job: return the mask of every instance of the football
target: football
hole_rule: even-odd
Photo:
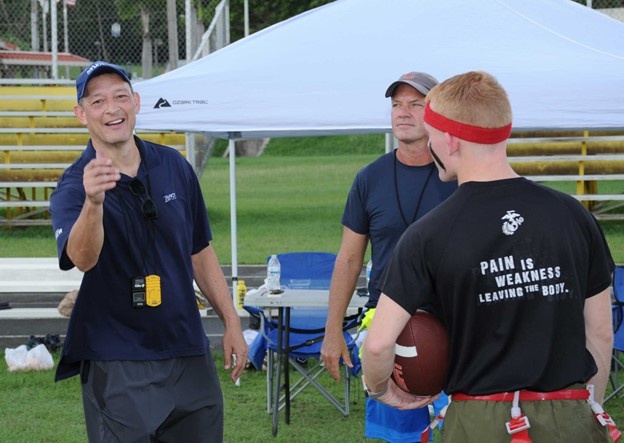
[[[422,396],[436,395],[442,391],[448,368],[450,344],[446,329],[440,320],[432,314],[424,311],[418,311],[408,322],[396,341],[394,369],[391,377],[401,389],[413,395]]]

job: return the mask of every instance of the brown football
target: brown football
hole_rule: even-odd
[[[399,387],[408,393],[419,396],[425,396],[436,395],[442,391],[448,369],[450,344],[447,331],[441,321],[432,314],[424,311],[418,311],[408,322],[396,341],[394,370],[391,377]]]

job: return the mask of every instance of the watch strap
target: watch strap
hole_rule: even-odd
[[[369,398],[374,399],[374,400],[378,399],[387,393],[388,388],[387,384],[385,387],[382,391],[378,392],[371,392],[365,384],[364,386],[365,390]]]

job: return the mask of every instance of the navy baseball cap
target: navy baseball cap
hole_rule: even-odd
[[[118,75],[125,81],[130,84],[131,84],[130,76],[128,74],[123,68],[117,65],[102,61],[96,61],[83,71],[78,77],[76,81],[77,97],[77,101],[80,101],[84,96],[87,84],[94,77],[106,73],[113,73]]]
[[[391,84],[387,89],[384,97],[391,97],[394,93],[396,88],[401,84],[406,84],[411,86],[414,88],[424,96],[426,96],[431,89],[438,84],[438,81],[431,75],[421,72],[411,72],[404,74],[396,81]]]

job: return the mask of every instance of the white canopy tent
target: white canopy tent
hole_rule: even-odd
[[[135,85],[143,102],[136,127],[144,129],[202,132],[225,139],[390,132],[390,105],[384,94],[386,87],[403,73],[414,70],[425,71],[441,80],[468,70],[485,70],[495,75],[508,92],[513,105],[515,130],[563,129],[624,129],[624,24],[569,0],[352,0],[338,0],[275,25],[178,69]],[[235,179],[234,162],[231,158],[232,249],[232,274],[237,276]]]

